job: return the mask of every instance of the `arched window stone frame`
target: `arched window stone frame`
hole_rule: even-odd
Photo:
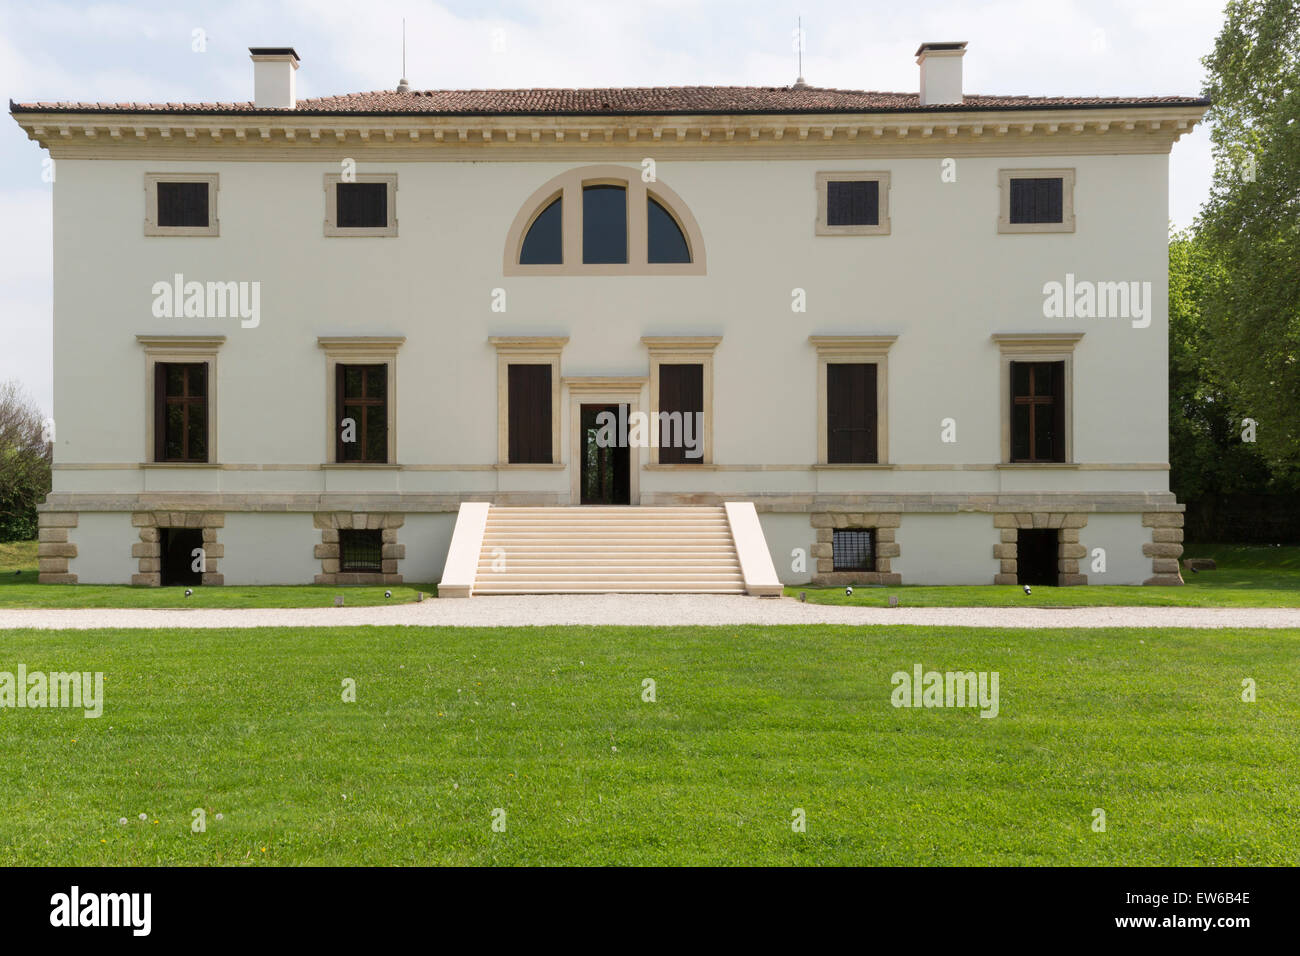
[[[503,273],[508,276],[577,275],[636,275],[643,276],[706,275],[706,262],[703,236],[690,210],[681,198],[661,181],[647,183],[642,180],[640,167],[607,164],[577,167],[555,177],[536,189],[522,205],[511,226],[505,243]],[[582,261],[582,190],[585,185],[622,185],[628,192],[628,262],[615,264],[587,264]],[[559,264],[520,264],[519,257],[525,235],[538,215],[558,194],[562,199],[562,236],[563,262]],[[676,221],[687,241],[692,261],[688,263],[649,263],[648,258],[648,219],[647,200],[652,196]]]

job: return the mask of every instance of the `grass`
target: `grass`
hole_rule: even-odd
[[[436,584],[419,584],[380,586],[345,586],[333,585],[192,587],[193,594],[187,598],[184,587],[145,588],[122,585],[42,585],[38,583],[37,541],[0,543],[0,608],[304,608],[333,606],[335,595],[343,595],[348,606],[372,606],[415,602],[420,591],[427,596],[436,596]],[[391,591],[392,598],[385,597],[385,591]]]
[[[67,710],[4,710],[0,747],[0,865],[582,864],[1256,864],[1293,865],[1300,847],[1300,742],[1293,723],[1300,701],[1300,632],[1159,630],[1009,631],[915,628],[609,628],[482,629],[408,628],[6,632],[0,670],[103,670],[107,703],[98,720]],[[1000,716],[986,720],[970,709],[894,709],[890,676],[919,662],[929,669],[999,672]],[[1240,700],[1245,677],[1258,681],[1258,703]],[[207,812],[207,832],[190,832],[193,808]],[[807,833],[791,832],[793,809],[806,812]],[[356,679],[356,703],[341,700],[343,679]],[[1106,832],[1092,832],[1094,807],[1106,810]],[[656,680],[656,703],[642,702],[644,679]],[[495,808],[506,810],[506,832],[491,830]]]
[[[1300,547],[1206,545],[1188,547],[1186,557],[1213,557],[1219,566],[1215,571],[1183,572],[1184,587],[1160,587],[1093,585],[1065,588],[1034,586],[1028,596],[1020,586],[937,586],[855,587],[851,597],[842,588],[786,587],[785,594],[795,596],[805,591],[809,603],[887,607],[889,596],[897,597],[901,606],[957,607],[1035,606],[1050,607],[1119,606],[1262,607],[1300,607]]]

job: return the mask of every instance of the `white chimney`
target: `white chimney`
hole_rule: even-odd
[[[920,105],[962,104],[963,100],[962,73],[962,62],[967,42],[926,42],[921,44],[916,53],[918,63],[920,67]]]
[[[295,73],[299,66],[299,57],[292,47],[250,47],[250,58],[254,64],[254,106],[258,108],[279,109],[292,109],[296,108]]]

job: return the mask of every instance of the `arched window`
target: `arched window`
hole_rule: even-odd
[[[692,215],[679,196],[661,182],[644,183],[640,168],[608,165],[577,168],[560,175],[538,188],[519,211],[507,237],[503,272],[510,275],[705,275],[704,242]]]

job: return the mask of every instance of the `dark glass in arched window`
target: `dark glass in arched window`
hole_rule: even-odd
[[[648,223],[648,262],[653,263],[691,263],[690,250],[685,237],[673,216],[656,199],[647,197]]]
[[[625,187],[616,185],[592,185],[583,188],[583,262],[589,264],[624,264],[628,262],[627,245],[627,208]]]
[[[521,247],[519,260],[520,264],[561,264],[563,260],[562,253],[562,199],[558,196],[537,216],[529,228]]]

